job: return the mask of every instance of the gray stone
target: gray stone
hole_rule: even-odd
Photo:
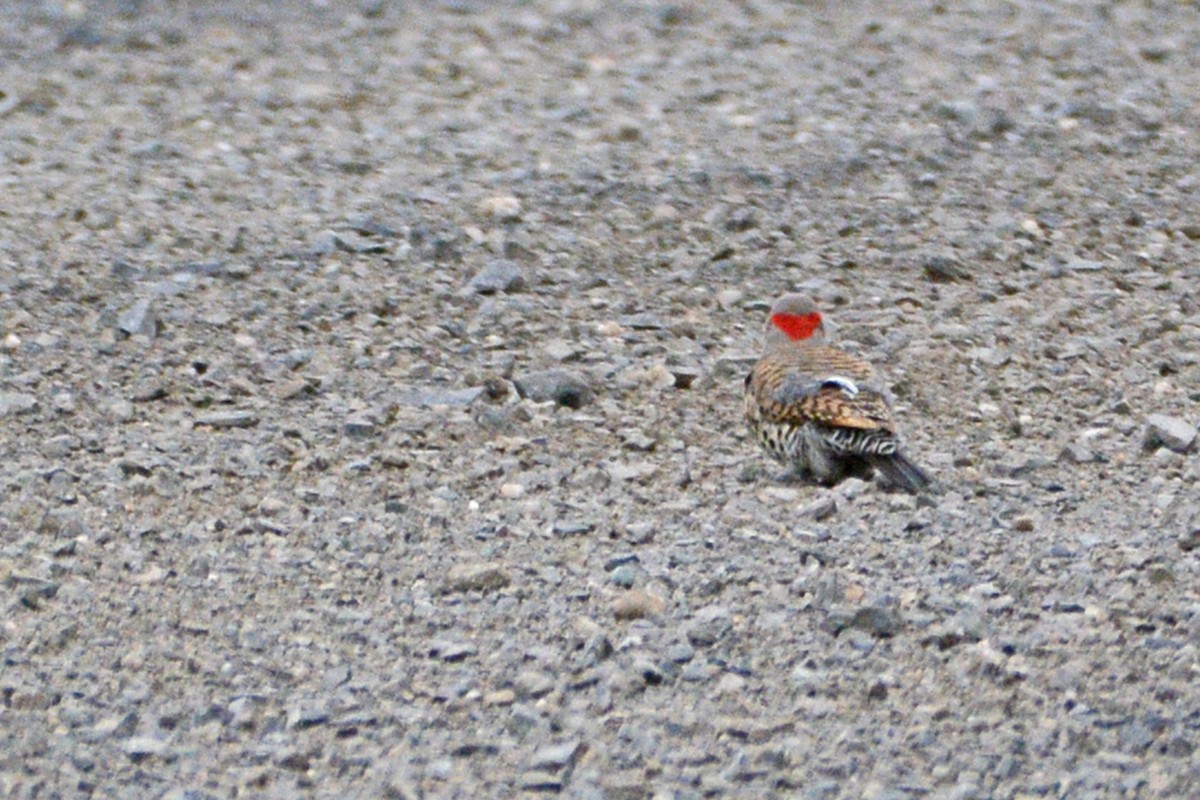
[[[553,772],[557,772],[565,768],[573,766],[578,756],[588,748],[580,741],[574,740],[544,747],[535,752],[530,764],[532,769]]]
[[[695,650],[693,646],[685,642],[681,642],[671,646],[667,649],[666,654],[667,659],[671,662],[681,664],[690,662],[695,656]]]
[[[1060,453],[1060,460],[1068,463],[1077,464],[1084,464],[1102,460],[1097,453],[1086,445],[1081,443],[1070,443],[1064,447]]]
[[[902,625],[902,621],[898,613],[890,608],[879,606],[867,606],[856,611],[851,620],[850,626],[879,637],[891,636],[898,632]]]
[[[15,392],[0,392],[0,417],[29,413],[35,411],[39,405],[36,397],[30,394]]]
[[[712,374],[715,379],[721,380],[735,378],[741,379],[747,375],[760,356],[756,355],[732,355],[718,358],[712,367]]]
[[[328,721],[330,716],[327,708],[319,706],[303,705],[295,705],[287,712],[286,724],[289,729],[304,729],[321,725]]]
[[[962,280],[969,280],[971,276],[958,259],[950,256],[932,255],[926,258],[923,265],[924,272],[927,278],[934,282],[952,282]]]
[[[442,591],[446,593],[473,591],[496,591],[509,585],[511,577],[506,569],[500,565],[484,563],[468,563],[466,564],[457,564],[450,568],[442,585]]]
[[[343,424],[343,430],[348,436],[356,438],[367,438],[372,436],[376,433],[377,429],[375,425],[370,419],[363,417],[352,417]]]
[[[629,588],[636,584],[644,572],[641,568],[633,565],[623,565],[617,567],[610,572],[609,579],[613,584],[625,588]]]
[[[166,752],[168,747],[167,743],[157,738],[149,736],[137,736],[126,740],[123,747],[124,751],[131,759],[138,760],[161,755]]]
[[[698,610],[686,628],[688,641],[698,647],[709,647],[729,633],[732,629],[732,617],[729,609],[721,606],[710,606]]]
[[[552,531],[556,536],[565,537],[584,535],[592,531],[596,528],[596,522],[589,520],[561,520],[555,520],[552,526]]]
[[[175,787],[166,791],[160,798],[160,800],[218,800],[218,796],[209,792],[198,789],[191,789],[180,787]]]
[[[458,662],[475,655],[479,650],[473,643],[465,641],[438,641],[430,644],[428,653],[432,657],[436,657],[447,662]]]
[[[665,324],[658,315],[651,313],[641,313],[623,316],[618,319],[619,324],[635,330],[658,330],[664,328]]]
[[[70,434],[64,434],[51,437],[43,443],[43,451],[47,456],[61,458],[69,455],[82,447],[82,443],[78,436]],[[1,412],[0,416],[4,416]]]
[[[573,373],[560,368],[527,374],[512,381],[520,397],[539,402],[553,401],[566,407],[578,409],[590,404],[594,398],[594,393],[588,384],[580,377]]]
[[[472,277],[467,287],[475,293],[487,295],[502,292],[515,292],[524,288],[526,282],[519,265],[512,261],[504,259],[498,259],[491,261]]]
[[[672,375],[674,381],[673,388],[684,389],[689,389],[701,376],[702,372],[699,368],[681,365],[673,366],[669,365],[668,368]]]
[[[553,677],[539,670],[527,669],[518,673],[513,683],[513,688],[522,699],[536,699],[547,695],[554,689],[555,681]]]
[[[217,429],[232,429],[253,427],[258,424],[259,418],[256,414],[244,411],[218,411],[204,414],[197,417],[194,423],[198,426],[205,426]]]
[[[565,785],[564,779],[556,774],[539,770],[531,770],[522,774],[518,782],[519,788],[528,791],[549,792],[560,793]]]
[[[311,252],[317,256],[327,256],[339,250],[349,252],[352,250],[336,232],[332,230],[324,230],[317,234],[313,241]]]
[[[1148,450],[1152,450],[1162,446],[1178,453],[1187,453],[1192,449],[1197,437],[1197,431],[1196,427],[1177,417],[1158,414],[1151,414],[1146,419],[1146,428],[1143,440],[1144,447]]]
[[[429,408],[439,406],[444,406],[454,408],[461,408],[469,406],[485,393],[485,387],[479,386],[463,389],[424,389],[420,388],[404,391],[397,397],[397,401],[401,406]]]
[[[153,337],[157,331],[157,320],[152,311],[152,300],[148,298],[141,298],[119,315],[117,322],[118,330],[128,335],[134,335],[139,334]]]
[[[810,503],[801,509],[799,513],[800,516],[817,521],[821,521],[826,520],[836,515],[838,510],[838,505],[835,497],[829,494]]]

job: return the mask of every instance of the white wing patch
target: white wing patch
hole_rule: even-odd
[[[777,403],[788,404],[806,399],[815,396],[823,389],[830,387],[836,388],[849,398],[855,398],[860,391],[856,383],[848,377],[836,375],[816,380],[806,381],[795,375],[788,375],[773,393],[773,398]]]
[[[842,390],[848,397],[852,398],[857,396],[859,392],[857,384],[851,379],[844,376],[835,375],[824,378],[821,382],[822,387],[829,386],[833,386]]]

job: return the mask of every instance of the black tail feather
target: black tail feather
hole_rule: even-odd
[[[901,453],[897,451],[891,455],[874,457],[871,461],[872,465],[878,470],[889,483],[910,493],[916,494],[931,484],[931,477]]]

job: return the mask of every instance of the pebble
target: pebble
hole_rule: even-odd
[[[522,204],[518,197],[508,195],[487,197],[478,203],[478,212],[504,222],[516,221],[520,219],[522,212]]]
[[[506,293],[518,291],[525,287],[526,283],[520,267],[517,263],[504,259],[497,259],[489,262],[478,272],[471,279],[468,284],[468,289],[477,294],[488,295],[502,292]]]
[[[370,419],[363,417],[353,417],[344,421],[343,430],[347,436],[358,438],[367,438],[373,436],[377,431],[377,427]]]
[[[839,610],[831,611],[824,624],[831,630],[855,629],[880,638],[892,637],[899,632],[903,624],[899,615],[893,609],[877,606],[865,606],[850,612]]]
[[[63,434],[51,437],[43,443],[43,452],[48,456],[57,458],[61,458],[69,455],[82,447],[82,442],[79,437],[72,434]]]
[[[1181,418],[1159,414],[1151,414],[1146,419],[1146,427],[1143,439],[1143,444],[1146,449],[1152,450],[1162,446],[1178,453],[1187,453],[1192,449],[1197,437],[1197,428]]]
[[[627,449],[644,452],[649,452],[654,450],[658,443],[656,438],[636,429],[627,429],[618,433]]]
[[[1186,532],[1178,537],[1177,542],[1180,549],[1185,552],[1193,552],[1200,547],[1200,526],[1190,531]]]
[[[736,356],[724,356],[717,359],[714,363],[712,370],[713,377],[719,380],[734,378],[743,379],[758,360],[759,355],[738,355]]]
[[[1083,464],[1095,462],[1101,460],[1098,454],[1092,449],[1086,445],[1081,443],[1071,443],[1064,446],[1060,453],[1060,460],[1068,463],[1077,464]]]
[[[565,785],[564,779],[553,773],[537,770],[523,772],[518,783],[519,788],[526,791],[549,792],[558,793],[562,791]]]
[[[733,627],[731,611],[727,608],[722,606],[711,606],[698,610],[686,627],[687,640],[696,647],[710,647],[729,633]]]
[[[666,612],[666,603],[664,599],[653,593],[639,589],[630,589],[615,599],[612,605],[614,617],[619,620],[635,620],[650,617],[658,617]]]
[[[443,661],[451,663],[462,661],[477,654],[478,648],[472,642],[464,641],[437,641],[430,644],[428,651],[429,656],[438,658]]]
[[[836,498],[830,494],[817,500],[812,502],[800,509],[799,516],[817,521],[824,521],[836,515],[838,511],[838,506]]]
[[[633,565],[624,565],[617,567],[610,572],[609,579],[613,584],[626,588],[634,586],[644,573],[641,568]]]
[[[639,481],[651,477],[658,469],[654,463],[646,461],[638,462],[609,462],[604,465],[604,469],[616,482],[633,481]]]
[[[301,396],[315,393],[315,392],[320,383],[316,383],[305,377],[297,376],[274,386],[273,393],[277,398],[284,400],[291,400]]]
[[[625,537],[627,541],[633,544],[646,544],[652,542],[657,534],[658,528],[655,523],[644,521],[630,523],[626,528],[625,533]]]
[[[540,670],[526,669],[518,673],[513,682],[513,687],[518,697],[525,699],[538,699],[548,694],[555,688],[556,682],[552,676]]]
[[[551,527],[552,533],[558,537],[567,537],[583,535],[592,532],[596,527],[596,522],[588,520],[566,520],[560,519],[554,521]]]
[[[443,591],[447,593],[471,591],[495,591],[506,587],[511,583],[511,578],[507,570],[499,565],[483,563],[474,563],[470,564],[456,564],[450,568],[443,584]]]
[[[142,403],[156,401],[167,397],[169,392],[165,384],[159,378],[151,378],[143,380],[138,380],[128,398],[133,402]]]
[[[195,425],[210,427],[214,429],[236,429],[253,427],[259,423],[259,417],[252,412],[240,411],[218,411],[200,415],[195,420]]]
[[[687,643],[678,643],[668,648],[666,652],[667,659],[672,662],[681,664],[690,662],[695,656],[695,650],[693,646]]]
[[[529,373],[513,380],[513,384],[521,397],[537,402],[547,402],[552,401],[569,408],[578,409],[591,404],[594,399],[594,393],[588,383],[575,373],[560,369],[554,369],[545,371]]]
[[[931,281],[944,283],[970,279],[971,275],[958,259],[949,256],[933,255],[924,259],[923,268],[925,274]]]
[[[35,411],[39,405],[36,397],[27,393],[0,392],[0,417],[24,414]]]
[[[580,741],[576,740],[544,747],[535,752],[530,763],[531,769],[557,772],[568,767],[573,766],[578,756],[588,748]]]
[[[665,324],[660,316],[652,313],[639,313],[620,317],[617,321],[622,326],[636,330],[658,330],[664,328]]]
[[[307,729],[326,723],[329,719],[328,709],[324,707],[304,704],[299,704],[291,707],[287,714],[286,725],[288,729]]]
[[[464,389],[447,389],[443,390],[429,389],[412,389],[400,393],[396,398],[397,403],[403,406],[429,408],[444,406],[450,408],[465,408],[474,403],[487,390],[483,385]]]
[[[123,747],[124,751],[132,760],[137,761],[156,756],[160,756],[166,752],[168,747],[167,743],[157,738],[149,736],[138,736],[127,739]]]
[[[148,298],[141,298],[119,315],[117,322],[117,328],[120,332],[130,335],[143,335],[153,337],[157,332],[157,320],[152,310],[152,300]]]
[[[670,366],[668,369],[673,379],[673,387],[680,389],[690,389],[703,373],[700,369],[686,366]]]
[[[515,691],[511,689],[503,689],[491,692],[484,695],[483,700],[484,704],[490,706],[506,706],[511,705],[517,700],[517,695]]]
[[[347,252],[352,252],[353,248],[342,239],[336,231],[326,229],[320,232],[314,237],[311,249],[312,254],[318,256],[327,256],[339,250]]]

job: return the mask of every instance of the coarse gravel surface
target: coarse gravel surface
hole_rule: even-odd
[[[2,798],[717,798],[1188,798],[1200,796],[1200,134],[1200,7],[1180,2],[642,2],[14,0],[0,4],[0,791]],[[742,425],[740,392],[771,299],[793,289],[820,300],[838,341],[888,374],[909,453],[938,479],[939,491],[915,498],[854,479],[832,489],[781,483]]]

